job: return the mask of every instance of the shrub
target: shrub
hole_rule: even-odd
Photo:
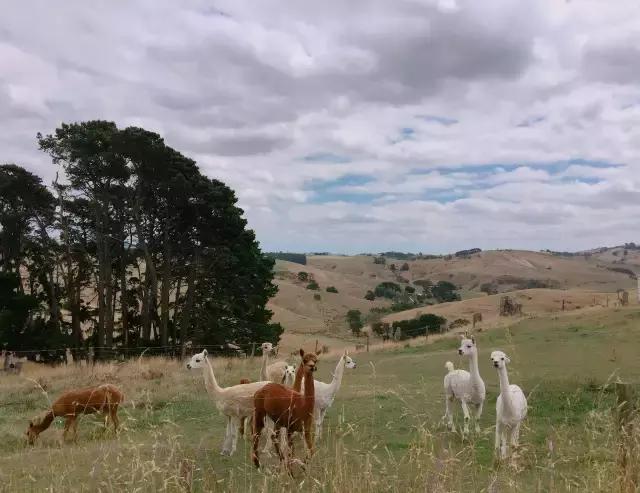
[[[298,271],[297,277],[299,281],[305,282],[309,280],[309,275],[307,272],[301,271],[299,273]]]
[[[346,318],[350,329],[355,335],[359,335],[362,327],[363,327],[362,319],[362,315],[360,310],[352,310],[347,311]]]
[[[307,289],[314,290],[318,290],[319,288],[319,287],[318,283],[314,280],[312,280],[306,287]]]
[[[423,314],[413,319],[397,321],[392,324],[393,333],[400,339],[406,339],[425,335],[427,333],[439,333],[442,325],[446,322],[445,318],[432,314]]]
[[[382,265],[386,264],[386,261],[385,257],[374,257],[373,262],[374,260],[374,264],[382,264]]]
[[[389,299],[393,299],[396,295],[402,292],[401,287],[397,284],[393,282],[382,282],[375,287],[374,293],[376,297],[384,297]]]
[[[390,335],[390,332],[391,328],[389,323],[383,322],[377,322],[372,324],[372,331],[377,335],[381,337],[385,335]]]
[[[314,296],[314,300],[319,301],[321,300],[321,295],[319,293],[315,293]]]
[[[456,328],[465,326],[470,324],[470,322],[468,319],[460,318],[455,320],[450,324],[450,329],[454,329]]]
[[[406,286],[405,287],[405,293],[411,294],[415,293],[415,288],[412,286],[408,286],[410,285]]]
[[[370,290],[368,290],[365,295],[364,297],[365,299],[370,301],[374,301],[376,297],[374,292]]]
[[[432,287],[431,291],[434,298],[435,298],[440,302],[445,302],[456,301],[460,300],[460,295],[456,291],[456,286],[450,282],[446,281],[439,281],[436,285]]]
[[[336,287],[332,286],[328,286],[326,289],[327,292],[334,293],[338,293],[338,291]]]
[[[488,295],[493,295],[498,293],[498,288],[496,284],[492,283],[483,283],[480,287],[480,291],[485,293]]]
[[[408,271],[409,269],[410,268],[408,263],[406,262],[404,263],[403,263],[400,269],[402,271]]]
[[[396,267],[395,263],[391,263],[393,264],[390,264],[389,269],[390,267],[390,270],[395,272],[397,267]]]

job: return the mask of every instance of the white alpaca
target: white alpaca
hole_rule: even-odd
[[[451,431],[455,430],[451,406],[455,398],[459,400],[464,414],[464,421],[463,434],[468,434],[470,417],[469,405],[473,405],[475,409],[475,432],[480,433],[479,421],[481,417],[486,393],[485,386],[478,369],[478,354],[474,336],[470,338],[464,337],[458,350],[459,354],[469,358],[469,372],[462,370],[455,370],[453,363],[448,362],[444,365],[448,371],[444,378],[445,400],[446,409],[444,419],[447,420],[448,426]]]
[[[495,447],[496,455],[499,454],[501,459],[505,459],[508,455],[508,449],[507,434],[510,433],[510,437],[511,446],[515,448],[518,444],[520,427],[527,414],[527,401],[525,396],[520,387],[514,384],[509,384],[507,369],[507,365],[511,361],[503,351],[494,351],[490,354],[493,365],[497,370],[500,383],[500,394],[497,399],[496,404],[496,420]]]
[[[275,351],[275,348],[272,343],[266,342],[261,344],[262,354],[262,363],[259,377],[261,381],[270,381],[276,383],[283,383],[289,376],[287,372],[290,367],[285,361],[277,361],[269,365],[268,363],[269,359],[269,355]],[[291,383],[286,383],[286,385],[293,385],[293,379],[289,379]],[[293,370],[295,374],[295,366]]]
[[[206,349],[201,353],[195,354],[186,365],[187,369],[193,369],[202,368],[207,391],[213,399],[218,410],[227,417],[227,424],[225,436],[221,452],[222,455],[232,455],[236,450],[238,431],[241,420],[252,415],[254,410],[254,394],[270,382],[264,381],[242,384],[224,388],[219,386],[215,377],[212,366],[208,359]]]
[[[322,428],[322,424],[327,410],[331,407],[336,395],[340,388],[345,368],[352,369],[356,368],[356,364],[354,360],[348,356],[346,349],[338,362],[334,372],[332,382],[327,384],[314,379],[315,399],[314,411],[315,427],[315,434],[316,438],[320,436]],[[304,382],[301,387],[301,391],[304,392]]]

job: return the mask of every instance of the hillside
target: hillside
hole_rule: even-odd
[[[280,291],[268,306],[274,313],[274,320],[283,324],[286,330],[282,345],[287,347],[319,338],[327,344],[340,345],[354,340],[348,332],[344,317],[349,309],[357,309],[366,315],[373,307],[389,305],[389,300],[366,301],[364,294],[385,280],[409,284],[417,280],[427,279],[433,282],[450,281],[460,288],[464,302],[457,304],[446,304],[428,308],[424,307],[388,315],[385,319],[390,321],[413,317],[418,312],[438,313],[448,318],[468,318],[477,310],[487,317],[496,310],[499,295],[488,297],[481,290],[483,284],[491,283],[499,293],[518,291],[526,313],[535,313],[559,310],[562,298],[566,299],[568,309],[577,306],[585,307],[593,304],[594,293],[603,306],[606,302],[606,293],[615,293],[617,289],[635,290],[637,281],[630,276],[630,272],[640,271],[640,251],[630,249],[625,257],[623,247],[616,247],[588,255],[563,256],[545,252],[509,250],[485,251],[465,258],[449,257],[408,261],[409,271],[398,270],[405,261],[387,258],[386,265],[374,263],[372,256],[308,256],[307,266],[278,260],[275,265],[276,281]],[[319,284],[320,291],[306,289],[308,283],[298,280],[297,273],[306,272]],[[328,286],[334,286],[338,290],[337,294],[325,292]],[[397,267],[395,273],[390,267],[392,263]],[[320,294],[320,300],[314,299],[314,294]],[[610,298],[613,304],[615,294]]]

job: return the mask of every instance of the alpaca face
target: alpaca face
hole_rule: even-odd
[[[35,442],[39,434],[39,431],[35,425],[40,424],[40,418],[38,417],[33,420],[29,422],[28,428],[25,434],[26,434],[29,445],[33,445]]]
[[[345,358],[345,368],[351,369],[355,369],[356,367],[356,363],[351,357],[347,355]]]
[[[461,340],[461,344],[458,350],[459,355],[464,356],[470,356],[476,353],[477,349],[475,343],[475,338],[466,338],[466,337]]]
[[[283,383],[288,384],[292,383],[294,381],[295,377],[295,367],[292,365],[287,365],[284,369],[283,379]]]
[[[306,353],[300,348],[300,355],[302,358],[303,369],[307,372],[315,372],[317,368],[316,366],[317,362],[317,355],[313,353]]]
[[[274,351],[274,347],[272,343],[266,342],[265,342],[261,344],[261,349],[263,354],[269,354],[273,352]]]
[[[201,368],[205,365],[205,361],[207,357],[207,351],[206,349],[202,352],[194,355],[186,365],[187,369],[196,369]]]
[[[506,368],[506,365],[511,362],[508,357],[504,352],[500,351],[493,351],[491,354],[491,359],[492,363],[495,368],[500,369]]]

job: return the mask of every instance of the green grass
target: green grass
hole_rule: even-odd
[[[120,413],[124,429],[118,437],[102,432],[99,420],[90,416],[80,422],[78,443],[61,445],[56,441],[62,423],[44,433],[35,448],[26,447],[22,434],[29,418],[46,406],[46,398],[33,382],[17,377],[0,378],[0,484],[10,491],[97,491],[181,491],[285,491],[302,489],[320,491],[610,491],[617,475],[613,421],[614,396],[607,385],[616,377],[640,383],[640,329],[637,310],[609,310],[589,315],[542,318],[521,321],[510,328],[478,334],[480,367],[488,392],[481,434],[466,441],[439,426],[443,411],[442,381],[445,360],[466,366],[456,354],[456,340],[443,340],[421,347],[410,347],[355,355],[359,368],[346,371],[343,386],[325,422],[325,432],[306,473],[296,470],[293,480],[280,473],[276,458],[265,458],[266,472],[255,471],[250,461],[249,442],[241,440],[235,457],[229,458],[218,455],[224,432],[224,421],[205,393],[201,372],[193,373],[169,363],[161,380],[142,380],[133,365],[114,375],[130,402]],[[488,361],[492,349],[502,349],[511,357],[510,378],[528,394],[530,409],[521,438],[522,447],[513,465],[494,466],[493,437],[498,378]],[[45,377],[51,396],[70,386],[90,383],[104,378],[78,371]],[[232,370],[216,370],[223,385],[235,384],[241,377],[258,375],[258,362],[236,361]],[[319,380],[329,381],[337,357],[321,359]],[[456,420],[459,425],[462,413],[456,404]],[[298,455],[302,449],[302,441],[295,442]]]

